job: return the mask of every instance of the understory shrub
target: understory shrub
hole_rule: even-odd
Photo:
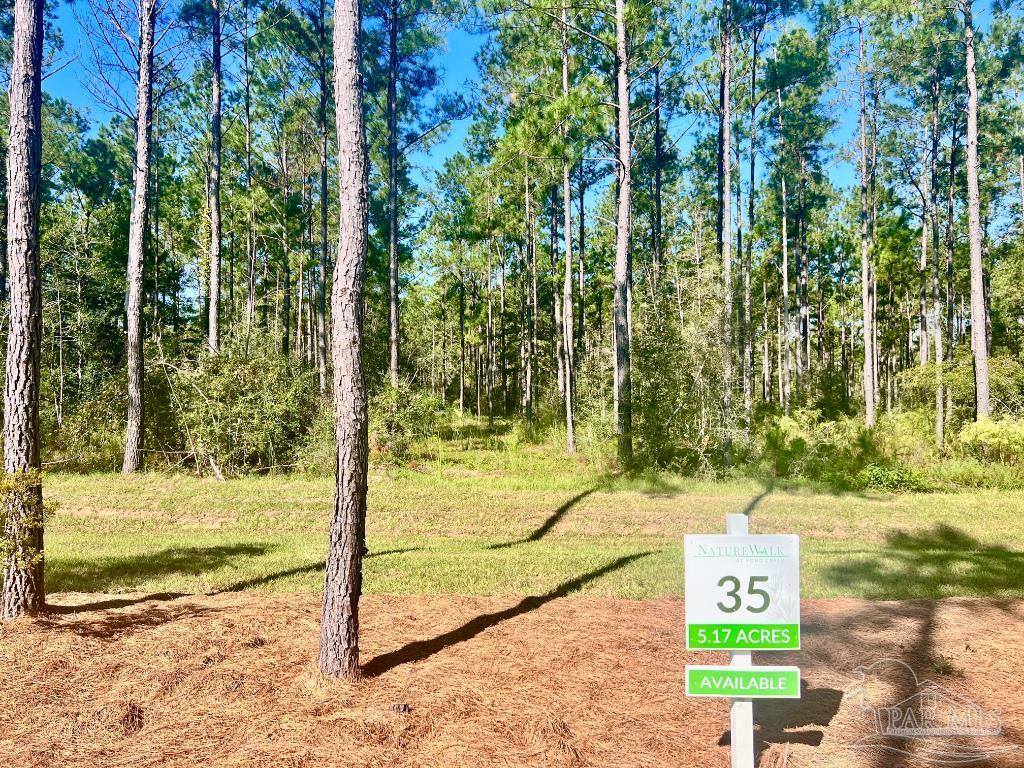
[[[993,461],[1014,466],[1024,466],[1024,420],[1010,417],[1006,417],[999,419],[984,419],[980,421],[967,423],[961,430],[956,440],[956,444],[965,454],[986,462]]]
[[[440,399],[428,392],[415,389],[403,382],[397,387],[389,385],[377,392],[370,400],[370,449],[384,459],[401,461],[407,458],[414,440],[436,435],[444,422],[444,410]]]
[[[839,487],[857,487],[859,471],[871,460],[874,454],[867,430],[854,418],[843,417],[835,420],[821,420],[819,411],[808,409],[797,409],[789,416],[781,416],[767,422],[761,428],[752,458],[760,464],[762,470],[771,476],[782,478],[802,478],[807,480],[820,481]]]
[[[127,405],[124,380],[118,378],[111,378],[101,384],[96,392],[64,414],[60,425],[54,420],[52,425],[43,424],[44,434],[50,433],[42,442],[43,460],[46,464],[58,467],[63,471],[114,471],[120,469],[123,459]]]
[[[918,492],[930,490],[930,486],[915,471],[908,467],[899,465],[881,465],[872,463],[867,465],[859,471],[857,479],[860,486],[871,489],[892,492]]]
[[[184,367],[174,369],[170,375],[174,398],[182,428],[181,438],[199,466],[210,466],[215,471],[239,473],[259,469],[288,468],[293,466],[297,447],[313,422],[319,403],[313,373],[302,369],[280,355],[266,354],[248,358],[206,355]]]

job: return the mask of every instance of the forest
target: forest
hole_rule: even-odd
[[[725,5],[511,6],[392,0],[366,4],[361,22],[370,224],[365,296],[365,362],[376,448],[399,459],[409,437],[451,428],[453,413],[495,420],[527,441],[546,440],[617,464],[713,474],[734,465],[821,476],[841,453],[838,482],[905,483],[923,482],[905,462],[960,457],[964,482],[985,474],[962,461],[1015,463],[1024,454],[1021,279],[1024,208],[1024,73],[1021,15],[1013,8],[929,5],[726,1]],[[45,30],[46,70],[75,69],[93,111],[48,93],[43,104],[41,445],[46,466],[86,470],[172,467],[219,474],[315,467],[331,434],[326,411],[330,285],[338,223],[330,10],[324,2],[94,3],[73,5],[79,51],[62,40],[68,11],[50,9]],[[476,51],[473,78],[458,84],[442,70],[449,35]]]
[[[0,699],[8,703],[0,762],[22,765],[338,765],[623,765],[763,765],[890,765],[894,754],[953,764],[1015,765],[1024,721],[1015,648],[1022,630],[1024,437],[1024,12],[1010,1],[894,4],[891,0],[587,0],[335,0],[0,0],[0,153],[6,166],[0,253],[0,345],[5,357],[0,505]],[[920,701],[928,729],[881,728]],[[751,652],[778,652],[787,666],[754,666]],[[730,720],[702,697],[732,698]],[[931,729],[940,698],[951,722]]]
[[[875,428],[875,455],[845,458],[877,468],[883,482],[917,482],[894,467],[903,452],[1016,461],[1024,451],[1024,371],[1021,367],[1024,192],[1024,70],[1020,13],[997,4],[974,15],[971,6],[765,2],[686,6],[657,2],[622,7],[487,5],[392,0],[367,4],[361,24],[371,224],[365,295],[365,362],[377,447],[400,454],[405,434],[444,429],[452,412],[500,421],[527,440],[548,440],[624,464],[713,474],[732,465],[811,466],[805,443],[848,454],[864,428]],[[81,50],[70,50],[60,31],[68,11],[50,9],[45,37],[47,69],[74,68],[104,122],[57,95],[46,95],[43,112],[41,444],[46,465],[82,470],[175,467],[219,474],[313,466],[330,429],[323,398],[329,379],[327,305],[337,231],[330,10],[324,2],[94,3],[73,5]],[[452,32],[478,46],[472,80],[455,84],[440,67]]]

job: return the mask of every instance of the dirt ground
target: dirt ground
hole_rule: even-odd
[[[356,684],[325,679],[315,671],[319,610],[318,596],[235,593],[209,596],[64,594],[50,596],[54,611],[44,619],[15,621],[0,628],[0,701],[6,702],[0,749],[1,766],[270,766],[285,768],[312,766],[728,766],[728,701],[685,698],[683,691],[684,663],[725,663],[725,654],[684,652],[682,602],[549,597],[515,598],[370,596],[363,601],[362,655],[367,676]],[[805,683],[801,701],[756,704],[760,766],[863,766],[873,768],[936,764],[1024,766],[1024,601],[952,599],[878,603],[850,600],[804,601],[802,652],[756,655],[755,663],[798,664]],[[892,722],[889,707],[921,693],[932,709],[960,711],[960,726],[997,723],[1000,733],[974,736],[884,737],[875,733],[878,722]]]

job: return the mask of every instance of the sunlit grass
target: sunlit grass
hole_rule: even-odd
[[[1024,596],[1024,528],[1018,523],[1024,492],[976,492],[960,494],[842,495],[765,486],[753,480],[709,481],[666,475],[615,477],[584,461],[534,447],[507,450],[439,440],[434,452],[424,451],[409,468],[371,468],[365,589],[369,592],[502,594],[542,593],[627,555],[644,555],[584,585],[586,594],[641,598],[682,594],[682,536],[688,532],[721,532],[725,513],[750,510],[752,532],[802,535],[804,597],[851,596],[877,598],[959,595]],[[227,480],[149,473],[127,478],[117,475],[46,475],[45,494],[59,506],[47,529],[48,587],[51,591],[139,591],[204,592],[235,589],[312,592],[320,588],[333,486],[331,478],[291,475]]]

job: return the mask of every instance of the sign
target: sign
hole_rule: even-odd
[[[726,515],[726,535],[687,535],[684,542],[685,568],[685,603],[687,648],[691,650],[729,650],[731,666],[686,665],[686,695],[730,697],[731,768],[754,768],[753,698],[800,698],[799,668],[778,666],[753,667],[751,651],[800,649],[799,560],[799,538],[794,535],[750,535],[748,514],[730,513]]]
[[[799,668],[792,666],[768,666],[745,668],[725,666],[686,665],[686,694],[690,696],[738,697],[753,699],[758,698],[779,698],[792,699],[800,697],[800,681]]]
[[[685,562],[685,605],[687,649],[748,651],[763,650],[797,650],[800,643],[799,537],[794,535],[686,535],[684,544]]]

